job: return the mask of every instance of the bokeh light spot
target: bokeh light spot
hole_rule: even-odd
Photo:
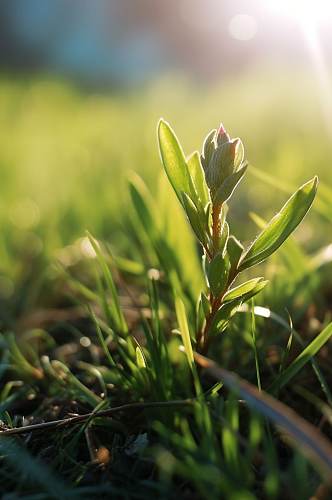
[[[85,347],[89,347],[91,345],[91,341],[88,337],[84,336],[83,335],[80,339],[80,342],[81,346]]]
[[[79,240],[80,242],[80,249],[84,257],[90,258],[94,258],[96,257],[96,253],[88,237],[84,237]]]
[[[233,39],[241,41],[248,41],[254,38],[257,32],[257,23],[254,17],[246,14],[238,14],[230,19],[228,30]]]
[[[27,198],[16,201],[10,208],[9,216],[11,221],[17,228],[26,230],[34,228],[38,224],[40,220],[40,211],[38,205],[31,199]]]

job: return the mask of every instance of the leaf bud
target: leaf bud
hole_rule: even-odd
[[[243,166],[244,158],[244,150],[242,142],[239,138],[231,139],[222,124],[221,124],[218,130],[214,130],[209,133],[204,142],[201,160],[207,184],[213,196],[217,192],[226,180],[235,173]]]

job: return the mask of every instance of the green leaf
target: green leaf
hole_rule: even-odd
[[[241,257],[243,251],[243,247],[241,243],[232,235],[228,237],[227,248],[227,254],[228,254],[231,266],[231,271],[235,270]]]
[[[207,296],[202,292],[201,293],[197,302],[196,311],[196,332],[201,331],[211,310],[211,305],[209,300]]]
[[[182,195],[182,204],[189,220],[191,226],[193,230],[199,241],[203,244],[206,242],[206,236],[200,220],[200,216],[195,205],[192,200],[187,194],[183,192]],[[205,224],[205,216],[203,222]]]
[[[160,153],[163,165],[168,178],[181,204],[183,204],[182,196],[181,193],[184,192],[188,194],[191,192],[190,185],[190,178],[185,156],[175,134],[167,122],[161,119],[158,125],[158,136]]]
[[[209,334],[222,333],[227,327],[231,318],[234,316],[242,302],[241,299],[237,299],[230,302],[223,304],[221,308],[217,312],[214,318]]]
[[[273,383],[270,388],[271,392],[281,388],[285,385],[303,368],[306,363],[312,359],[326,342],[328,342],[332,335],[332,323],[330,323],[296,358],[277,378]]]
[[[241,292],[239,289],[243,286],[241,285],[229,291],[231,297],[232,295],[233,297],[231,301],[228,297],[228,301],[226,293],[223,300],[223,304],[216,314],[212,324],[211,330],[220,333],[225,330],[230,320],[236,313],[243,302],[247,301],[260,292],[266,285],[268,282],[261,279],[263,278],[258,278],[256,283],[254,287],[248,286],[246,291],[244,286]],[[243,285],[245,285],[250,282],[248,282]]]
[[[147,368],[146,367],[146,364],[143,352],[140,346],[137,345],[136,348],[136,361],[138,368],[143,369]]]
[[[175,300],[175,306],[177,319],[185,351],[190,367],[192,367],[194,363],[194,359],[192,346],[191,341],[188,324],[184,304],[180,297],[176,295]]]
[[[201,164],[200,157],[198,152],[194,152],[187,161],[190,174],[196,191],[201,202],[204,207],[211,201],[207,185],[205,179],[204,171]]]
[[[219,239],[218,245],[219,251],[223,254],[221,255],[225,255],[226,251],[227,244],[229,236],[229,226],[227,222],[221,220],[222,226],[221,235]]]
[[[215,193],[214,199],[214,203],[220,205],[227,201],[232,195],[237,186],[242,179],[247,169],[247,164],[237,171],[226,178],[225,180]]]
[[[234,139],[226,142],[219,146],[217,148],[213,153],[209,163],[207,171],[211,185],[218,186],[228,177],[237,171],[241,165],[244,157],[244,151],[242,143],[239,139]]]
[[[258,284],[263,282],[263,278],[262,277],[258,277],[247,281],[236,287],[228,291],[225,295],[222,302],[226,302],[243,297],[244,297],[249,293],[250,293],[255,289]]]
[[[301,222],[309,209],[315,197],[318,182],[318,178],[314,177],[313,179],[302,186],[295,192],[282,208],[279,213],[274,216],[267,226],[258,236],[251,245],[242,258],[239,267],[240,271],[260,263],[276,251]]]
[[[241,166],[244,160],[244,147],[242,142],[241,139],[237,138],[239,139],[235,139],[236,143],[235,151],[234,162],[235,169],[239,169]]]
[[[216,146],[215,142],[215,138],[217,133],[217,129],[214,129],[209,132],[204,141],[201,159],[203,168],[206,169]]]
[[[219,296],[225,289],[227,285],[227,281],[228,277],[230,264],[227,256],[223,257],[222,253],[217,253],[208,266],[208,281],[212,292],[214,296]]]
[[[211,305],[209,300],[207,296],[203,293],[201,293],[201,301],[203,309],[205,316],[206,317],[207,317],[211,310]]]

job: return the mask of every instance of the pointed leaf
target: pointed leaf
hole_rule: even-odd
[[[210,201],[210,197],[207,185],[205,179],[204,171],[201,164],[200,157],[198,152],[194,152],[187,161],[188,163],[188,168],[195,187],[196,191],[201,202],[204,208]]]
[[[219,295],[226,289],[230,265],[227,256],[223,257],[222,253],[218,253],[211,261],[208,266],[208,279],[211,291],[215,297]]]
[[[214,197],[214,203],[218,204],[222,204],[228,200],[232,195],[235,189],[239,183],[242,179],[247,169],[247,164],[237,171],[226,178],[222,185],[218,189]]]
[[[243,251],[243,247],[241,243],[232,235],[228,237],[227,248],[227,254],[228,254],[231,265],[231,271],[235,270],[241,257]]]
[[[182,193],[182,204],[189,220],[191,226],[195,234],[200,242],[204,244],[206,242],[206,238],[204,230],[202,227],[199,214],[196,207],[191,199],[186,193]]]
[[[215,139],[217,133],[217,129],[212,129],[208,134],[204,140],[202,153],[201,158],[203,168],[206,169],[216,146]]]
[[[217,312],[214,318],[209,334],[222,333],[227,327],[231,318],[235,315],[242,302],[241,299],[236,299],[232,301],[224,304]]]
[[[142,369],[146,368],[146,364],[143,352],[140,346],[137,345],[136,350],[136,361],[138,368]]]
[[[190,193],[190,179],[186,160],[181,146],[179,143],[175,134],[167,122],[160,120],[158,126],[158,136],[161,159],[166,173],[169,180],[181,204],[183,203],[182,199],[181,192]]]
[[[216,314],[212,325],[211,330],[215,330],[220,333],[225,330],[230,320],[234,315],[243,302],[247,301],[257,294],[265,287],[268,282],[263,280],[260,278],[253,288],[251,288],[246,291],[242,290],[242,294],[237,296],[236,288],[230,291],[233,295],[233,299],[225,301]],[[242,287],[240,285],[238,288]]]
[[[275,252],[300,223],[309,209],[315,197],[318,180],[316,176],[315,178],[305,184],[297,190],[282,208],[278,214],[276,214],[267,226],[258,236],[251,245],[242,258],[239,269],[243,270],[261,262]]]
[[[246,296],[246,295],[254,290],[258,283],[261,283],[263,280],[262,276],[258,278],[255,278],[245,282],[238,286],[228,291],[225,295],[223,299],[224,302],[232,301],[232,300]]]

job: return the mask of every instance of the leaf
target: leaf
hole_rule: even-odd
[[[146,364],[143,352],[140,346],[138,344],[136,347],[136,360],[138,368],[143,369],[147,368],[146,367]]]
[[[212,183],[216,185],[220,184],[225,181],[228,177],[237,172],[240,168],[244,166],[243,162],[244,158],[244,149],[241,140],[238,138],[231,140],[228,136],[228,139],[220,144],[217,139],[218,146],[213,153],[208,169]]]
[[[235,315],[242,302],[241,299],[237,299],[230,302],[223,304],[216,314],[212,323],[209,334],[222,333],[227,327],[229,323],[231,318]]]
[[[214,197],[214,203],[220,205],[227,201],[232,195],[235,189],[239,183],[242,179],[247,169],[247,164],[237,171],[226,178],[222,185],[218,189]]]
[[[249,287],[247,291],[242,290],[242,294],[236,296],[235,288],[229,292],[234,292],[234,298],[223,303],[223,304],[216,314],[212,324],[211,330],[215,329],[219,333],[225,330],[230,320],[235,314],[238,310],[242,303],[248,300],[253,297],[261,291],[266,285],[268,282],[261,279],[263,278],[258,278],[258,281],[253,288]],[[241,284],[240,286],[236,288],[241,288]]]
[[[305,365],[309,361],[313,358],[325,343],[328,342],[332,335],[332,322],[297,356],[297,357],[274,381],[270,388],[271,392],[281,388],[287,384]]]
[[[211,310],[211,305],[209,300],[207,296],[202,292],[201,295],[201,301],[204,313],[206,317],[207,317]]]
[[[202,292],[201,292],[200,296],[197,302],[196,309],[196,331],[201,331],[211,310],[211,305],[209,300],[207,296]]]
[[[295,229],[303,219],[310,207],[315,197],[318,182],[318,178],[314,177],[313,179],[305,184],[296,191],[277,214],[273,218],[266,227],[258,236],[254,241],[241,259],[239,269],[241,271],[263,261],[278,249],[282,244]]]
[[[228,388],[237,392],[237,394],[247,402],[249,406],[272,421],[292,438],[294,444],[303,452],[318,464],[327,477],[331,477],[332,471],[332,447],[329,441],[321,434],[319,430],[305,420],[284,404],[263,391],[259,391],[256,387],[229,371],[222,368],[212,361],[196,353],[194,356],[196,362],[216,379],[223,382]]]
[[[191,190],[190,187],[190,178],[186,161],[181,145],[179,143],[175,134],[167,122],[161,119],[158,125],[158,136],[160,153],[163,165],[168,178],[181,204],[183,204],[183,201],[181,193],[184,192],[189,194]]]
[[[257,285],[263,281],[263,277],[259,277],[247,281],[236,287],[228,291],[225,295],[222,302],[226,302],[231,301],[235,299],[243,297],[247,294],[251,292],[255,289]]]
[[[205,178],[204,172],[201,164],[200,157],[198,152],[194,152],[187,161],[188,165],[189,172],[191,176],[194,185],[199,198],[204,208],[210,201],[210,197]]]
[[[229,236],[229,225],[225,220],[223,223],[221,219],[222,225],[221,235],[218,242],[218,247],[221,254],[224,255],[226,254],[226,249]]]
[[[185,351],[190,367],[192,367],[194,363],[193,351],[191,341],[188,324],[184,304],[180,297],[176,295],[175,300],[175,306],[177,319]]]
[[[203,228],[201,224],[200,217],[196,207],[192,200],[186,193],[182,193],[182,204],[189,220],[191,226],[194,232],[198,239],[202,244],[206,243],[206,236]]]
[[[212,129],[208,134],[204,140],[202,154],[201,159],[203,168],[206,169],[216,146],[215,142],[215,138],[217,133],[217,129]]]
[[[219,295],[226,289],[230,265],[227,256],[223,257],[222,253],[217,253],[208,266],[208,281],[212,292],[215,297]]]
[[[313,209],[327,220],[332,221],[331,201],[332,197],[329,194],[330,189],[325,185],[320,182],[320,189],[315,202]],[[267,185],[269,185],[278,190],[287,194],[291,194],[294,188],[288,183],[284,182],[284,180],[280,181],[280,177],[271,176],[257,168],[251,165],[250,170],[253,175]]]
[[[242,142],[241,139],[237,138],[239,139],[235,139],[236,143],[235,151],[234,164],[235,168],[237,169],[240,167],[244,160],[244,147]]]
[[[228,254],[231,266],[231,271],[235,270],[241,257],[243,251],[243,247],[241,243],[232,235],[228,237],[227,246],[227,254]]]

